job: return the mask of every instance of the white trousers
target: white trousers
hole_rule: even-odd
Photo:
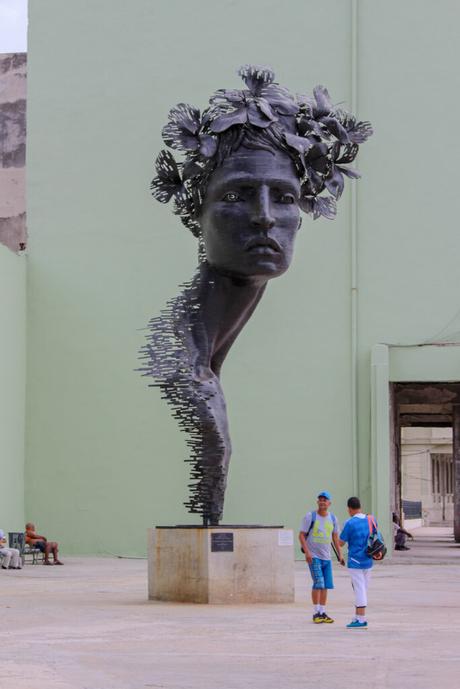
[[[367,593],[371,572],[371,568],[367,569],[353,569],[349,569],[355,600],[355,607],[367,607]]]
[[[22,563],[19,550],[12,548],[2,547],[0,550],[0,554],[3,555],[3,560],[0,564],[4,567],[9,567],[11,563],[11,567],[21,567]]]

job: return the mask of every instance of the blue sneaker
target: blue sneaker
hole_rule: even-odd
[[[345,627],[349,628],[354,629],[352,628],[361,629],[366,629],[368,625],[367,621],[363,622],[359,622],[358,620],[354,620]]]

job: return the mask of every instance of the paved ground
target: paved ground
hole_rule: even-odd
[[[453,539],[451,528],[427,527],[413,530],[414,541],[407,540],[406,544],[411,550],[405,551],[394,552],[393,561],[399,564],[451,564],[460,563],[460,544],[456,544]]]
[[[328,689],[400,689],[408,686],[412,689],[457,689],[460,685],[460,546],[454,544],[450,530],[418,530],[416,541],[407,553],[397,553],[394,561],[375,566],[371,588],[368,631],[345,630],[352,610],[350,586],[346,570],[336,569],[336,590],[332,593],[329,611],[336,619],[335,625],[311,625],[307,581],[302,563],[296,565],[296,603],[291,605],[215,606],[146,602],[146,562],[142,560],[67,558],[65,567],[28,566],[21,572],[0,572],[1,597],[0,668],[0,689],[253,689],[306,689],[313,686]]]

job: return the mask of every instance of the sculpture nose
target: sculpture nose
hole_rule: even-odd
[[[256,193],[251,220],[252,225],[263,230],[269,230],[274,226],[275,220],[271,214],[269,188],[263,185]]]

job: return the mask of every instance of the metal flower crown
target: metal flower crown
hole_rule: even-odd
[[[360,144],[366,141],[373,132],[370,122],[361,121],[341,108],[333,105],[326,87],[318,85],[313,90],[313,97],[292,94],[285,88],[274,82],[274,72],[269,68],[245,64],[238,72],[248,88],[241,90],[219,90],[209,99],[210,106],[201,114],[197,108],[181,102],[171,109],[167,123],[162,131],[163,140],[168,147],[185,152],[185,161],[177,162],[169,150],[162,150],[156,161],[156,175],[151,184],[152,195],[163,204],[174,198],[174,211],[195,236],[200,236],[199,214],[210,175],[223,161],[243,144],[252,148],[281,149],[290,155],[296,166],[301,184],[300,208],[315,218],[322,216],[333,220],[336,214],[336,203],[344,190],[344,176],[355,179],[360,177],[359,173],[347,165],[355,159]]]

